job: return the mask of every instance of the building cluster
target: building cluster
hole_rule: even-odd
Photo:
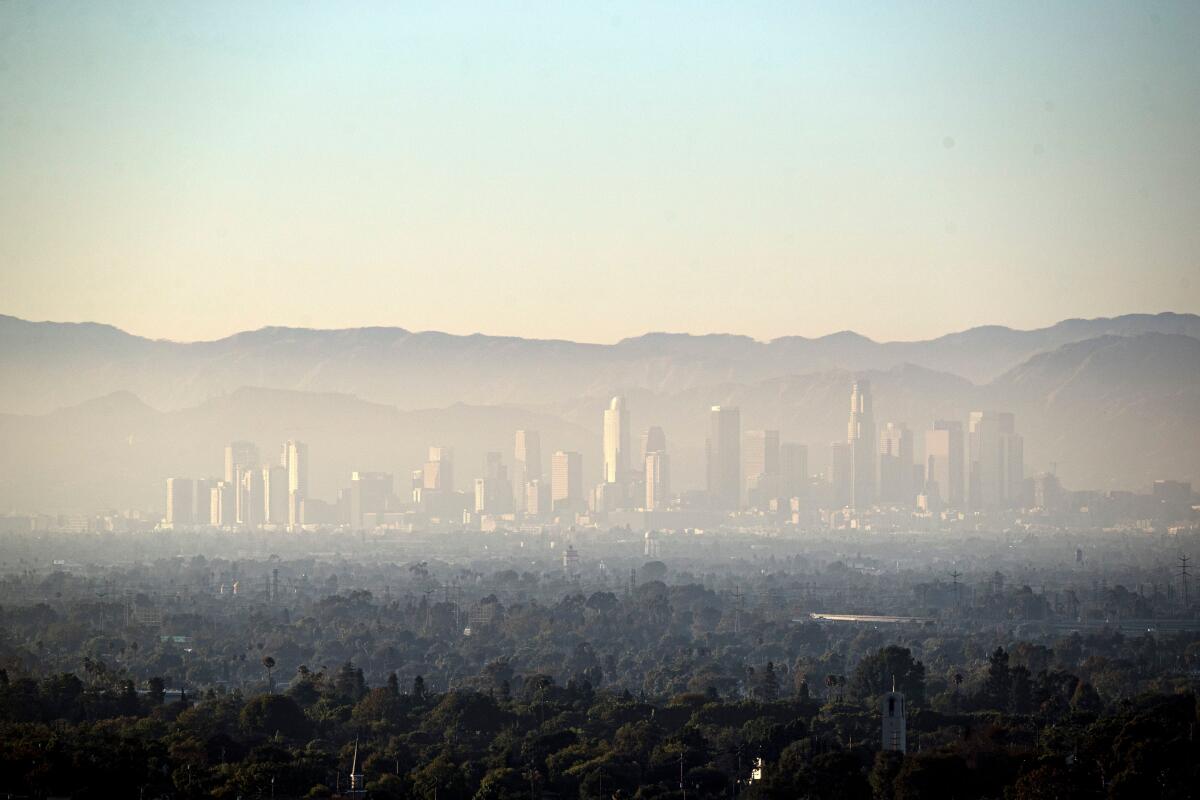
[[[490,530],[536,524],[627,526],[643,530],[717,527],[735,517],[805,526],[858,527],[889,514],[946,519],[1018,509],[1056,509],[1067,495],[1051,473],[1026,478],[1023,439],[1010,412],[978,410],[961,419],[936,419],[916,443],[913,430],[900,420],[877,424],[870,382],[862,379],[852,384],[846,438],[831,443],[826,469],[811,472],[807,445],[783,440],[778,429],[743,430],[740,409],[719,404],[710,408],[705,451],[707,480],[703,491],[673,492],[667,438],[663,428],[653,424],[635,435],[629,407],[624,397],[613,397],[603,411],[601,482],[586,486],[581,452],[556,449],[545,464],[538,430],[516,430],[510,465],[501,451],[488,452],[471,483],[457,484],[454,448],[430,445],[424,465],[410,473],[407,486],[399,486],[392,472],[355,472],[332,504],[313,498],[309,494],[307,445],[294,440],[283,444],[277,463],[264,463],[255,444],[239,441],[225,446],[224,479],[168,478],[165,525],[285,529],[333,524],[354,529],[405,528],[434,524]],[[1166,501],[1189,502],[1191,485],[1163,482],[1155,489]]]

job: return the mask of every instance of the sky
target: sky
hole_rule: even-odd
[[[621,3],[13,2],[0,2],[0,312],[31,319],[106,321],[143,336],[207,340],[266,325],[341,327],[373,325],[607,342],[649,331],[734,332],[765,339],[852,329],[877,339],[920,339],[981,324],[1039,327],[1066,318],[1200,308],[1200,7],[1197,3],[1020,2],[990,3]]]

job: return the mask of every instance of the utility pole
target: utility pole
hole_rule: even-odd
[[[956,607],[961,605],[960,590],[958,580],[962,573],[955,570],[949,574],[952,576]]]
[[[734,615],[734,630],[735,636],[739,634],[740,630],[740,617],[741,603],[740,584],[735,584],[735,591],[734,596],[735,600]]]

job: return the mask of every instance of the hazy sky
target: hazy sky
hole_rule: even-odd
[[[749,3],[167,3],[39,2],[0,2],[0,312],[36,319],[100,320],[152,337],[208,338],[269,324],[331,327],[369,325],[610,341],[649,330],[819,335],[849,327],[876,338],[919,338],[987,322],[1032,328],[1065,317],[1200,308],[1200,3]]]

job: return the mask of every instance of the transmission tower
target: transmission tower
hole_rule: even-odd
[[[1189,575],[1188,571],[1189,557],[1185,554],[1180,554],[1178,557],[1183,603],[1185,610],[1189,605],[1188,580]]]

